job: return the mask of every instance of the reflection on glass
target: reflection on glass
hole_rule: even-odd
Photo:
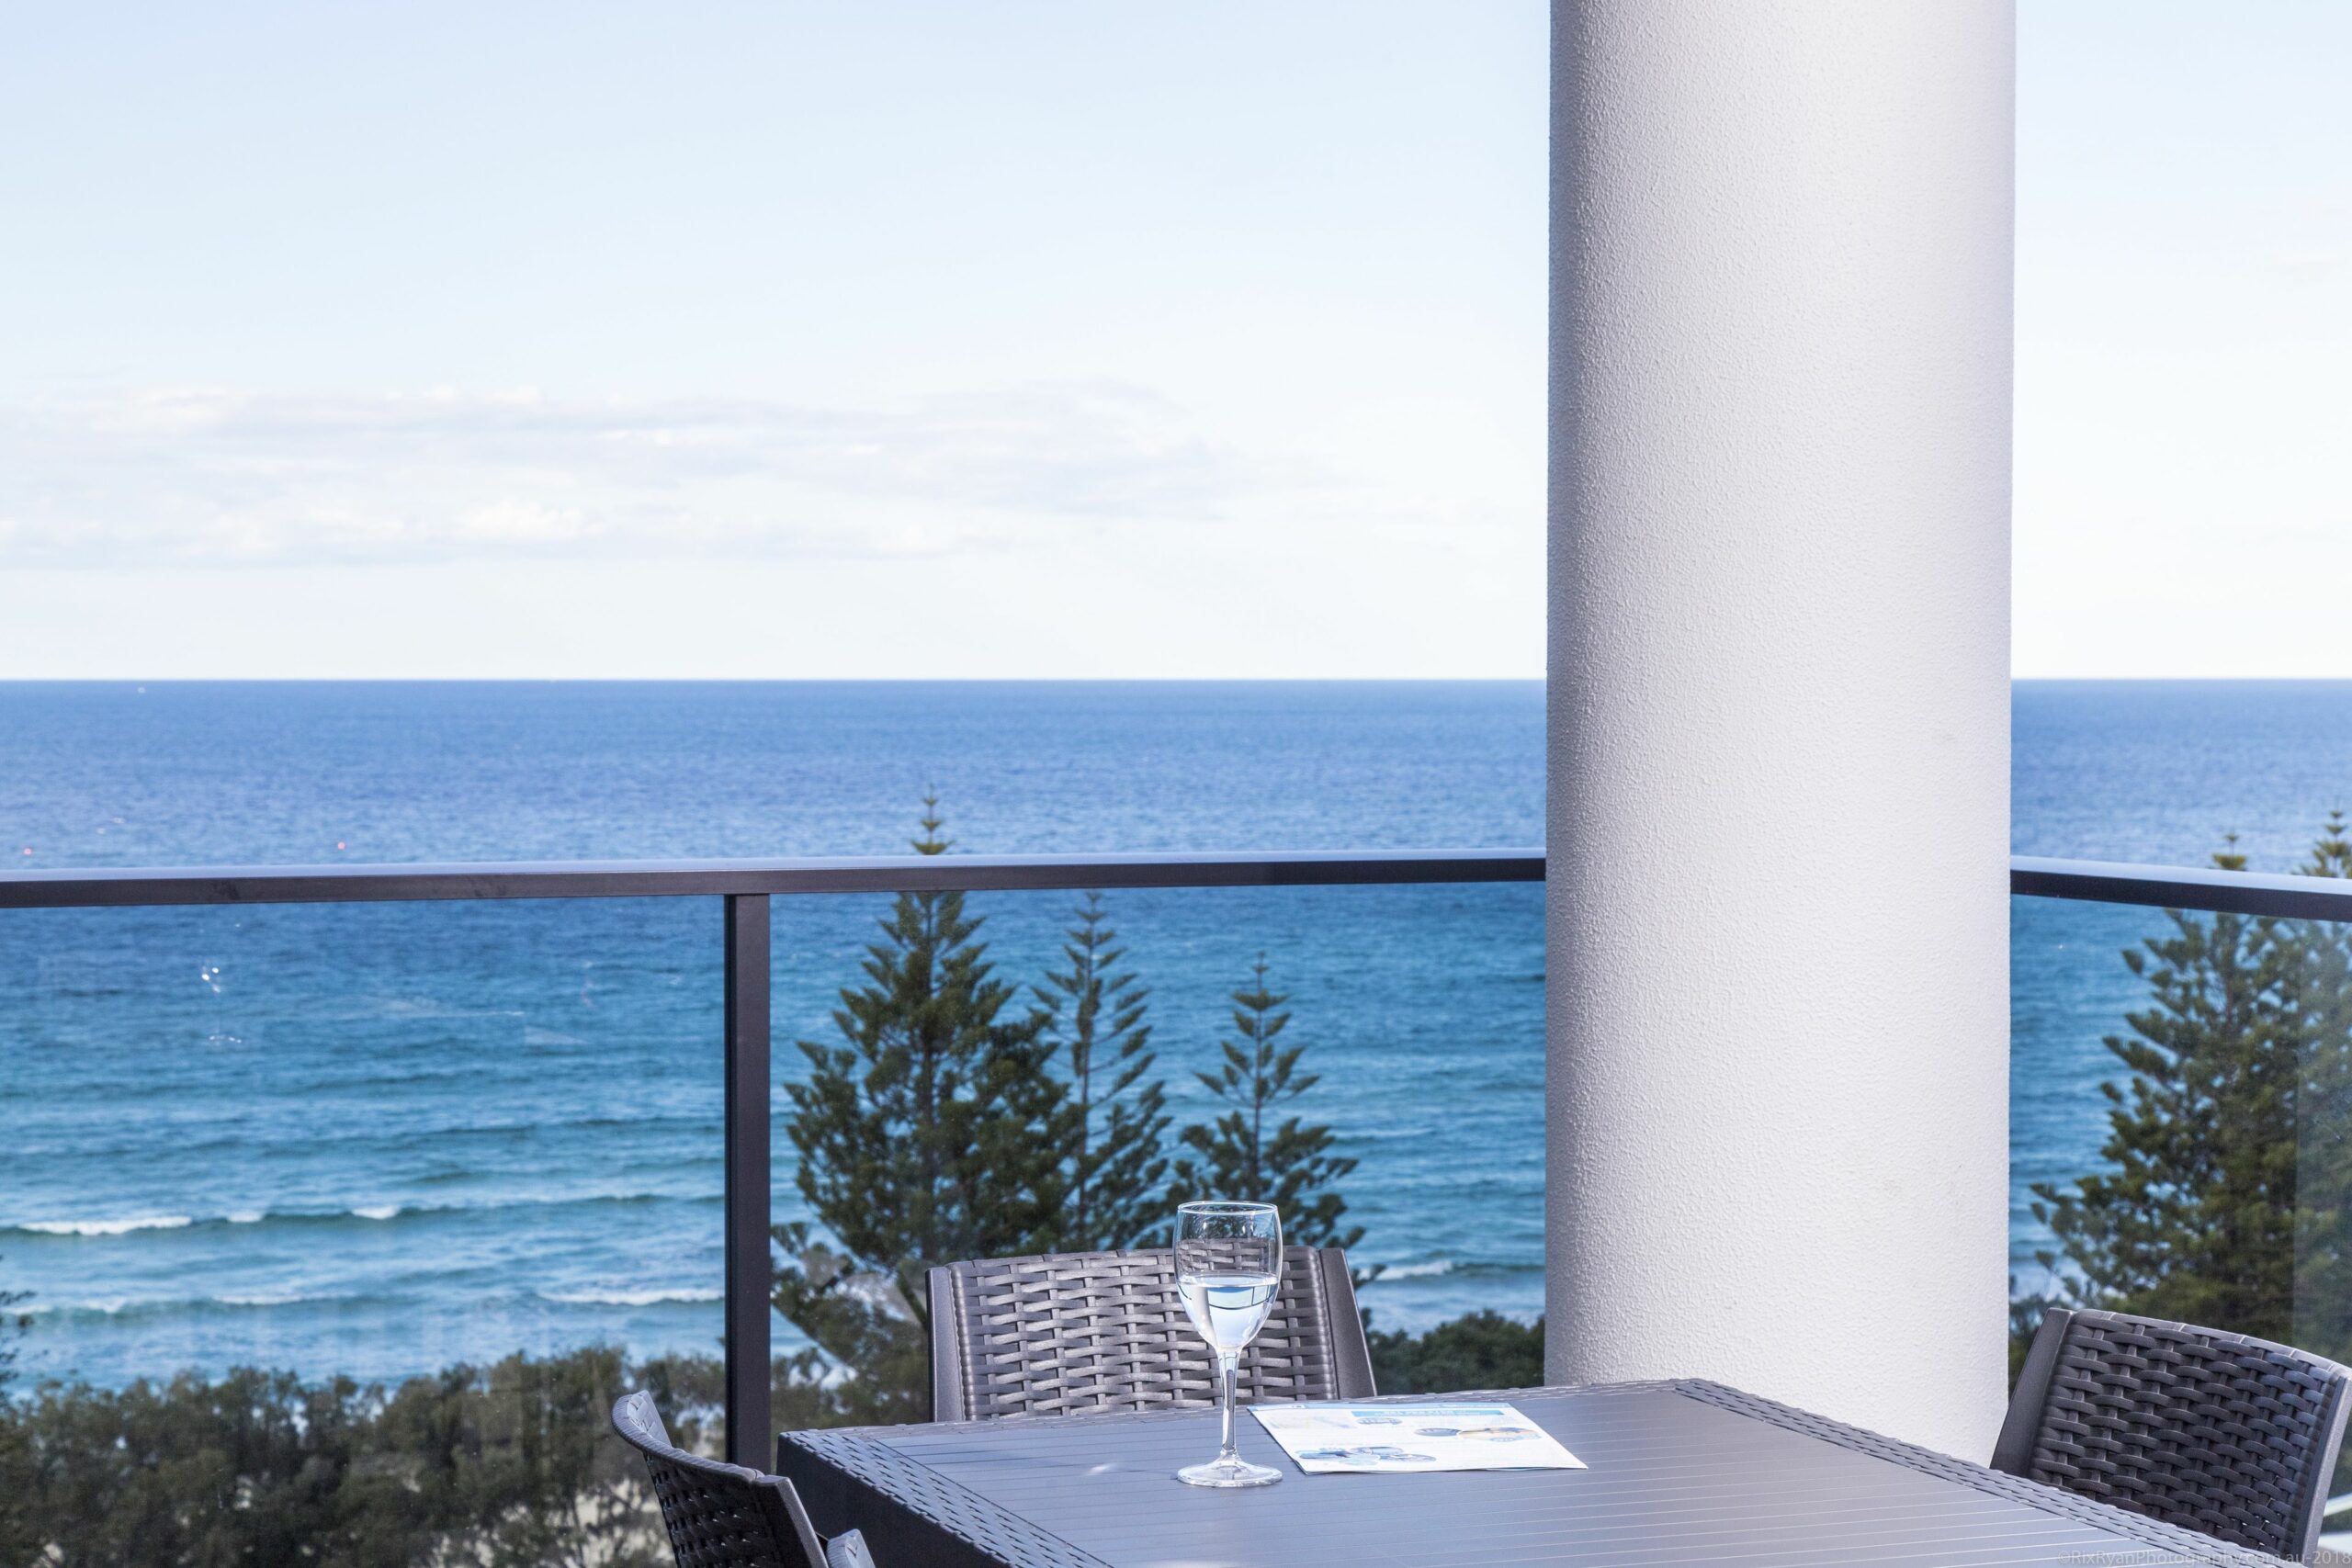
[[[2013,1228],[2031,1259],[2014,1289],[2012,1364],[2048,1304],[2095,1306],[2279,1341],[2339,1360],[2352,1360],[2352,925],[2222,913],[2147,910],[2017,899],[2014,1163],[2035,1168]],[[2332,877],[2352,873],[2352,844],[2335,819],[2297,871]],[[2222,869],[2245,869],[2242,856],[2216,856]],[[2074,993],[2074,1014],[2051,1001]]]

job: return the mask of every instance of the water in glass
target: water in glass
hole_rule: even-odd
[[[1193,1485],[1217,1487],[1257,1486],[1282,1480],[1282,1472],[1240,1459],[1234,1436],[1236,1384],[1240,1355],[1261,1329],[1274,1304],[1280,1283],[1282,1244],[1279,1214],[1272,1205],[1258,1203],[1212,1201],[1181,1205],[1176,1231],[1176,1271],[1180,1296],[1193,1326],[1218,1359],[1222,1441],[1216,1460],[1180,1470],[1178,1478]]]
[[[1250,1343],[1271,1312],[1279,1284],[1279,1275],[1233,1273],[1212,1275],[1179,1275],[1180,1295],[1195,1329],[1216,1352],[1238,1354]]]

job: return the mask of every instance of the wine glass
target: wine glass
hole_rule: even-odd
[[[1192,1323],[1219,1360],[1222,1420],[1221,1448],[1215,1461],[1181,1469],[1177,1478],[1189,1484],[1211,1487],[1244,1487],[1268,1484],[1283,1479],[1279,1470],[1249,1462],[1238,1456],[1234,1434],[1236,1385],[1239,1358],[1269,1315],[1279,1290],[1283,1243],[1278,1212],[1271,1204],[1202,1201],[1179,1206],[1175,1248],[1179,1293]]]

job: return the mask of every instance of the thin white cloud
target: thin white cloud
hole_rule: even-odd
[[[1284,482],[1272,468],[1192,434],[1183,410],[1136,388],[1092,384],[1021,388],[986,397],[934,399],[899,410],[822,410],[747,399],[576,400],[531,392],[283,396],[211,389],[153,390],[0,405],[0,564],[55,566],[468,558],[546,553],[885,555],[989,546],[1044,520],[1178,520],[1225,517],[1250,495]]]

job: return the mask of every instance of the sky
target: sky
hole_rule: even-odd
[[[2352,5],[2340,0],[2131,0],[2131,4],[2027,0],[2020,6],[2013,668],[2018,675],[2352,677],[2352,616],[2331,582],[2352,547]]]
[[[1155,6],[1069,3],[113,5],[24,9],[0,48],[0,677],[1539,677],[1543,668],[1546,7],[1534,0],[1310,0]],[[2332,0],[2024,0],[2020,22],[2016,666],[2021,675],[2352,675],[2352,637],[2322,578],[2352,535],[2352,7]]]

